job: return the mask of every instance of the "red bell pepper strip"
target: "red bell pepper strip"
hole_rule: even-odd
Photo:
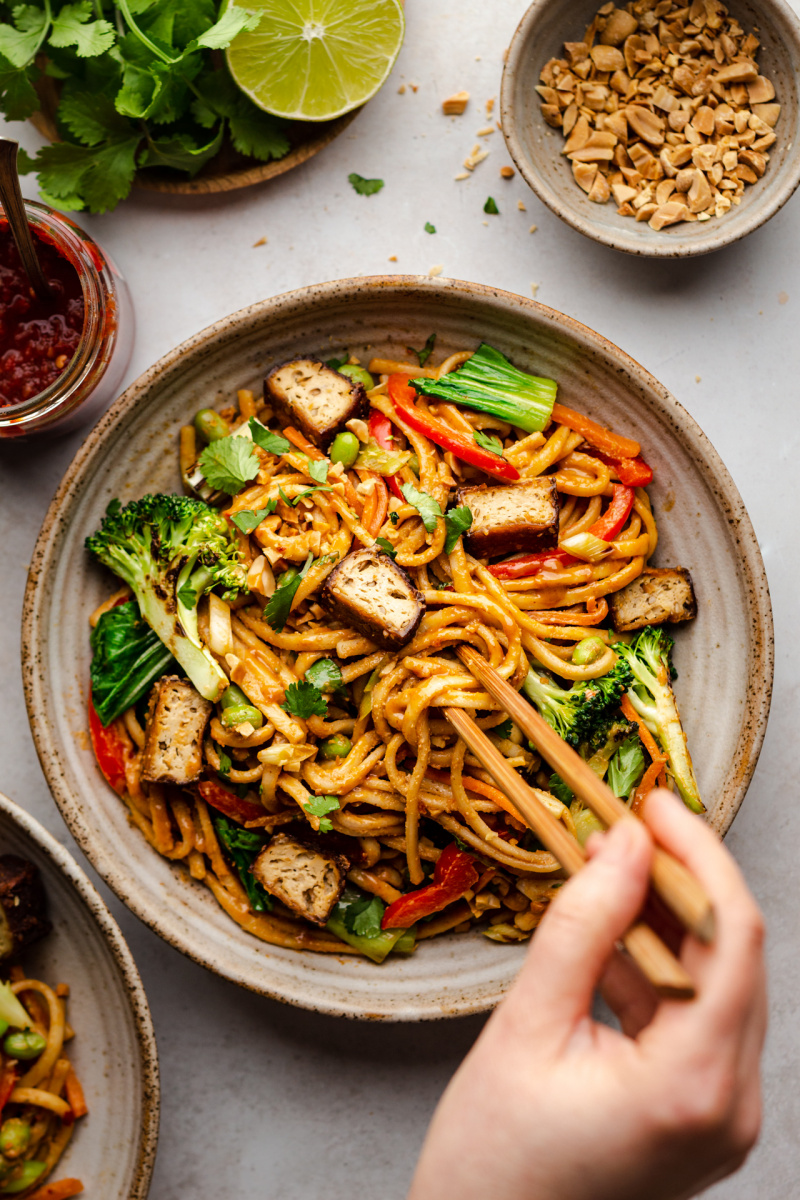
[[[653,481],[653,470],[642,457],[632,458],[616,458],[595,450],[593,456],[599,459],[605,464],[614,469],[621,483],[629,487],[645,487]]]
[[[198,792],[205,802],[227,817],[239,823],[256,820],[264,816],[265,812],[262,806],[243,799],[213,780],[204,780],[198,784]]]
[[[588,532],[606,541],[613,541],[619,534],[627,521],[634,504],[634,493],[633,488],[620,484],[613,484],[613,496],[611,502],[603,515],[589,528]]]
[[[11,1094],[15,1087],[17,1082],[17,1074],[15,1065],[6,1064],[0,1077],[0,1114],[8,1101]]]
[[[419,920],[440,911],[463,896],[464,892],[476,883],[479,877],[474,858],[457,847],[455,843],[450,843],[442,852],[435,865],[431,883],[396,900],[387,907],[381,923],[382,929],[407,928]]]
[[[472,440],[454,431],[443,423],[417,409],[414,404],[416,394],[409,384],[405,375],[394,374],[388,378],[388,392],[398,414],[405,423],[437,445],[464,461],[503,481],[512,482],[519,481],[520,475],[516,468],[503,458],[481,448]]]
[[[371,408],[368,426],[369,434],[375,441],[380,448],[388,452],[393,452],[395,448],[393,441],[393,428],[390,420],[383,413]],[[398,499],[403,500],[404,498],[396,475],[385,476],[385,481],[391,491]]]
[[[97,762],[106,780],[115,792],[122,796],[126,793],[125,765],[127,754],[127,746],[118,733],[116,721],[112,721],[107,727],[103,726],[95,709],[90,695],[88,703],[89,733],[92,745]]]
[[[526,555],[520,555],[489,567],[490,572],[498,579],[514,579],[527,577],[535,574],[544,569],[556,569],[583,561],[558,548]],[[589,527],[587,532],[609,542],[614,540],[622,530],[631,512],[635,498],[633,488],[620,484],[613,484],[614,491],[612,499],[605,513]]]

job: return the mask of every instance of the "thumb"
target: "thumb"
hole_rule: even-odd
[[[550,1023],[567,1031],[590,1013],[593,997],[615,945],[641,911],[647,891],[653,844],[643,824],[637,820],[622,820],[603,835],[597,835],[589,842],[590,861],[557,895],[537,930],[524,967],[506,1003],[516,1008],[519,1003],[530,1021],[538,1027]]]

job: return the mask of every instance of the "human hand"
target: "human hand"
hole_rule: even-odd
[[[736,865],[715,834],[668,791],[659,789],[647,797],[643,824],[625,820],[591,841],[589,864],[563,887],[538,928],[520,976],[450,1083],[433,1117],[408,1200],[439,1200],[444,1193],[471,1200],[683,1200],[739,1168],[756,1140],[761,1120],[759,1064],[766,1023],[762,917]],[[685,863],[703,884],[714,903],[717,927],[714,942],[707,947],[687,935],[679,955],[698,988],[694,1001],[660,1001],[632,963],[614,950],[616,942],[640,913],[647,889],[652,847],[648,827],[656,841]],[[590,1011],[597,986],[621,1022],[622,1033],[594,1021]]]

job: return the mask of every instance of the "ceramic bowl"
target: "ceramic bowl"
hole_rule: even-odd
[[[796,152],[800,126],[800,21],[785,0],[726,0],[727,6],[747,32],[757,27],[762,44],[758,54],[759,69],[773,81],[782,109],[766,173],[755,185],[746,187],[741,203],[722,217],[703,222],[683,223],[655,232],[646,223],[618,215],[613,200],[605,204],[592,203],[575,182],[569,161],[562,155],[563,135],[544,121],[537,91],[540,70],[550,58],[563,56],[563,42],[579,40],[600,6],[599,0],[534,0],[521,20],[510,45],[503,74],[501,101],[502,126],[508,148],[523,178],[543,202],[566,223],[597,242],[631,254],[663,258],[688,257],[707,253],[736,241],[763,225],[785,204],[800,183],[800,155]]]
[[[300,353],[329,356],[347,347],[365,362],[373,353],[406,358],[408,345],[422,345],[435,330],[437,357],[488,340],[521,367],[558,379],[562,400],[639,439],[657,474],[652,492],[660,523],[659,563],[689,566],[698,588],[700,616],[678,635],[679,698],[712,824],[720,831],[727,829],[746,791],[759,751],[767,719],[772,673],[771,615],[766,581],[754,533],[738,492],[714,449],[689,415],[657,381],[622,351],[566,316],[509,293],[472,283],[397,276],[326,283],[259,303],[211,326],[162,359],[129,388],[88,437],[68,471],[48,512],[32,561],[24,615],[24,677],[31,725],[47,780],[71,831],[99,873],[144,922],[193,959],[249,989],[327,1013],[402,1020],[440,1017],[484,1010],[498,1001],[516,975],[525,949],[494,944],[477,932],[424,942],[413,956],[376,966],[360,959],[291,951],[263,944],[234,925],[206,889],[154,852],[127,820],[124,806],[102,780],[84,736],[89,662],[88,615],[114,585],[82,549],[112,496],[126,501],[152,490],[179,491],[177,432],[202,407],[226,403],[241,386],[258,389],[269,365]]]
[[[48,899],[53,931],[23,955],[22,963],[29,975],[51,984],[64,981],[70,985],[69,1020],[76,1034],[68,1049],[85,1091],[90,1114],[79,1123],[53,1177],[82,1179],[87,1194],[109,1200],[143,1200],[147,1196],[155,1158],[159,1116],[159,1078],[157,1054],[150,1012],[138,972],[120,929],[92,884],[65,848],[30,815],[0,793],[0,853],[14,853],[35,863],[40,869]]]

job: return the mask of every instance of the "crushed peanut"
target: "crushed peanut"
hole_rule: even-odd
[[[460,181],[470,178],[468,170],[463,172],[457,173],[454,177],[455,181]]]
[[[263,236],[253,244],[253,248],[257,248],[267,244],[267,237]]]
[[[740,203],[746,186],[756,183],[765,173],[781,108],[770,80],[759,73],[755,58],[760,42],[755,33],[746,33],[720,0],[633,0],[621,9],[607,2],[597,13],[581,41],[564,43],[564,58],[550,60],[541,71],[538,90],[544,120],[567,138],[561,153],[570,160],[574,178],[592,202],[604,203],[613,198],[618,213],[649,224],[656,231],[681,223],[718,218]]]
[[[487,117],[490,117],[493,111],[495,103],[495,96],[486,101],[486,113]]]
[[[514,174],[514,170],[511,166],[505,165],[500,168],[500,176],[505,179],[509,179],[513,178]]]
[[[464,161],[463,165],[469,171],[471,171],[490,154],[488,148],[482,148],[477,143]]]
[[[535,298],[539,290],[540,284],[536,283],[532,283],[531,288],[532,296]]]
[[[495,132],[495,127],[492,125],[488,125],[478,130],[476,136],[481,137],[485,137],[491,135]]]
[[[522,200],[518,200],[517,204],[518,210],[523,212],[527,211],[526,207]]]
[[[435,277],[441,275],[443,270],[443,264],[439,264],[431,267],[428,272],[428,277]]]
[[[445,115],[460,115],[464,112],[470,97],[470,93],[462,90],[445,99],[442,103],[442,110]]]

